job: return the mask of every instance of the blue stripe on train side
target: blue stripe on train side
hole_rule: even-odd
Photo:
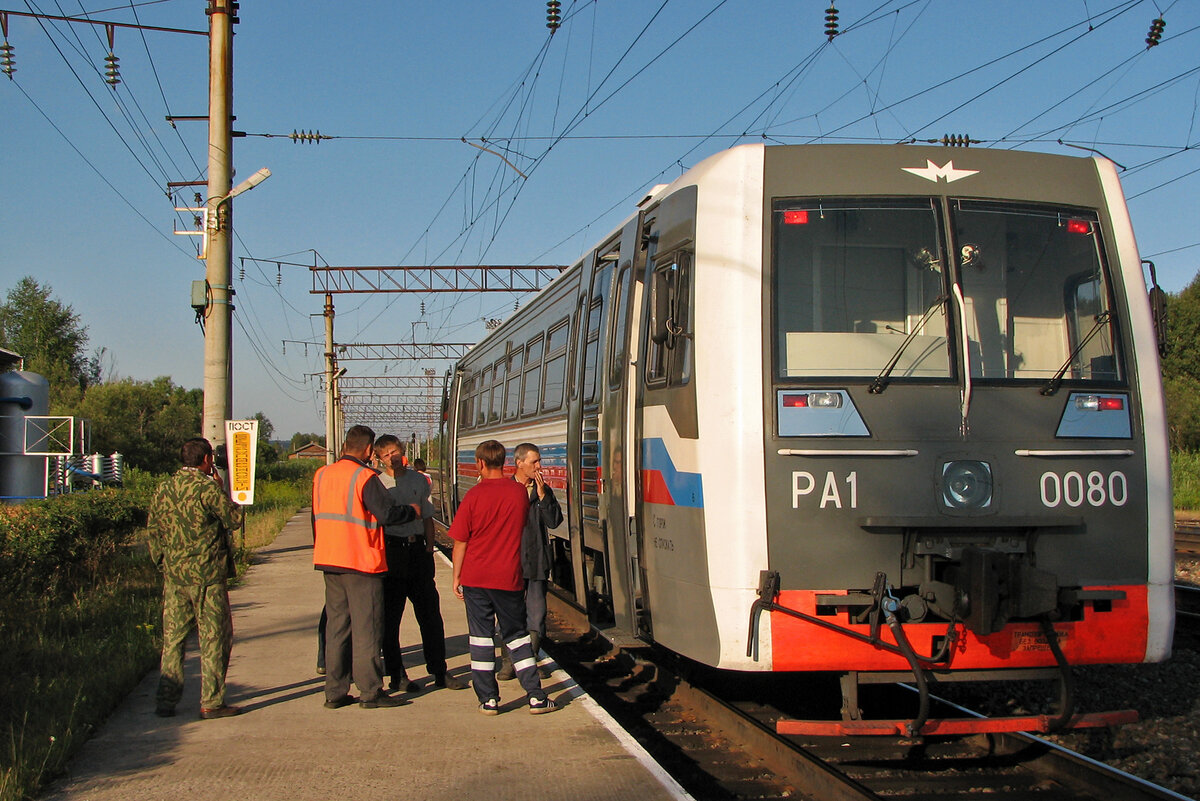
[[[660,476],[670,495],[671,505],[693,508],[704,508],[701,474],[680,472],[676,467],[663,439],[659,438],[649,438],[642,441],[642,466],[643,474],[654,473]]]

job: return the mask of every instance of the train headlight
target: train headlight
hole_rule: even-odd
[[[962,510],[986,509],[992,501],[993,485],[991,467],[985,462],[974,460],[960,460],[944,463],[942,473],[942,501],[950,508]]]

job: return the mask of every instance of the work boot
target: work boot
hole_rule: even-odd
[[[508,681],[516,678],[516,674],[511,654],[506,644],[501,643],[501,658],[502,662],[501,666],[496,673],[496,679],[499,681]]]

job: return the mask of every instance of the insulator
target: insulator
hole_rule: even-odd
[[[944,134],[940,141],[943,146],[952,147],[969,147],[972,142],[971,136],[964,134]]]
[[[244,264],[239,267],[239,279],[243,281],[245,280],[245,269]]]
[[[277,277],[276,282],[277,286],[281,286],[282,282],[281,267],[277,265]]]
[[[547,0],[547,26],[552,32],[561,26],[561,21],[560,10],[561,4],[559,0]]]
[[[105,81],[110,85],[114,86],[121,82],[119,70],[119,59],[111,51],[104,59],[106,63],[105,76]]]
[[[1157,46],[1160,42],[1165,26],[1165,20],[1160,17],[1152,20],[1147,38],[1145,40],[1147,48]]]
[[[519,301],[514,301],[513,307],[513,311],[515,312],[519,310]]]
[[[420,304],[420,313],[423,317],[426,313],[426,305],[425,301],[421,301]]]
[[[836,7],[832,3],[827,10],[825,17],[825,33],[829,41],[839,34],[838,11]]]
[[[0,70],[12,80],[12,75],[16,70],[15,63],[13,57],[13,47],[6,40],[0,47]]]

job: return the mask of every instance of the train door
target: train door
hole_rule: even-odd
[[[629,377],[635,368],[637,326],[629,321],[636,320],[637,299],[640,295],[640,269],[644,261],[639,246],[639,219],[633,219],[624,229],[613,253],[616,267],[610,301],[610,320],[604,381],[602,385],[604,417],[601,458],[605,466],[603,486],[606,512],[601,521],[607,547],[606,562],[613,621],[616,627],[627,632],[636,632],[637,584],[635,580],[636,544],[632,539],[632,511],[636,490],[635,475],[627,468],[632,465],[627,456],[635,446],[633,435],[632,404],[634,394],[629,385]]]
[[[608,302],[615,265],[620,253],[620,240],[603,245],[596,253],[589,280],[582,282],[589,289],[581,295],[577,313],[577,347],[578,367],[572,388],[572,408],[568,422],[569,463],[571,449],[576,451],[576,491],[571,493],[570,519],[576,600],[587,608],[592,619],[603,625],[612,621],[612,603],[609,565],[611,561],[607,539],[607,505],[604,491],[607,466],[604,459],[602,426],[605,379],[604,365],[608,335]]]
[[[639,235],[646,248],[641,289],[638,299],[640,324],[634,338],[639,359],[630,371],[629,381],[633,394],[629,468],[636,478],[629,555],[632,583],[636,634],[648,638],[653,634],[652,612],[655,600],[654,564],[655,548],[675,548],[671,533],[674,525],[695,526],[695,519],[690,514],[675,514],[675,500],[688,504],[686,497],[673,498],[675,490],[664,483],[671,454],[665,450],[667,440],[698,440],[695,388],[691,380],[692,366],[690,304],[697,190],[687,186],[665,198],[657,207],[646,211]],[[702,522],[692,534],[703,535]]]

